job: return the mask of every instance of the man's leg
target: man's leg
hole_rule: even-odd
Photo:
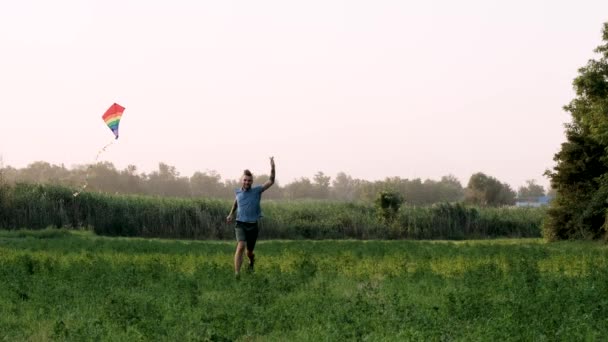
[[[247,256],[249,260],[249,266],[248,264],[249,270],[253,271],[254,267],[255,259],[255,255],[252,250],[251,252],[248,248],[247,251]]]
[[[234,258],[234,261],[235,275],[239,276],[242,263],[242,260],[243,252],[246,246],[246,242],[244,241],[238,241]]]
[[[255,261],[254,249],[257,241],[259,231],[257,226],[256,224],[255,228],[246,231],[247,249],[247,256],[249,259],[249,270],[253,270],[254,265]]]

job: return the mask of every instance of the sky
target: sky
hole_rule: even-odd
[[[465,185],[472,173],[483,172],[517,188],[531,178],[543,185],[549,184],[542,172],[554,166],[553,157],[565,140],[564,125],[571,117],[561,108],[573,99],[572,81],[600,44],[602,24],[608,20],[608,0],[555,1],[535,0],[490,1],[480,0],[382,1],[335,0],[279,1],[63,1],[0,1],[0,156],[4,164],[19,168],[40,160],[69,167],[94,162],[98,150],[114,138],[100,117],[114,101],[126,107],[120,126],[120,139],[99,157],[122,169],[133,163],[142,173],[156,170],[160,161],[176,167],[184,177],[196,171],[217,171],[226,179],[236,179],[246,167],[259,174],[269,172],[269,156],[276,157],[278,184],[286,184],[300,177],[311,177],[320,170],[331,177],[342,171],[357,179],[380,180],[389,177],[436,179],[452,173]]]

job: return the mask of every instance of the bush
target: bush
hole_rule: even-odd
[[[385,190],[378,193],[374,203],[377,209],[379,217],[382,223],[390,224],[393,222],[403,202],[403,198],[399,192],[393,191],[389,191]]]

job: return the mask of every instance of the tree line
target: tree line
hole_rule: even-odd
[[[283,185],[278,182],[264,194],[265,198],[276,200],[294,200],[303,199],[374,202],[379,192],[387,191],[399,194],[408,205],[427,205],[446,202],[461,202],[484,206],[513,205],[517,198],[531,200],[545,194],[545,189],[531,180],[515,192],[509,185],[481,172],[472,175],[466,187],[455,177],[451,175],[442,176],[440,180],[409,179],[398,177],[388,177],[383,180],[371,181],[355,178],[343,172],[339,173],[333,178],[319,170],[312,178],[302,177]],[[83,185],[86,179],[87,191],[101,192],[113,194],[134,194],[169,197],[234,199],[234,189],[240,187],[239,179],[225,179],[216,171],[195,172],[191,177],[184,176],[173,166],[160,162],[157,169],[149,173],[140,172],[135,165],[130,165],[121,170],[109,162],[78,166],[71,169],[41,161],[37,161],[23,168],[0,165],[0,181],[11,184],[19,183],[48,184],[65,186],[76,188]],[[264,183],[268,178],[267,174],[255,176],[255,183]]]

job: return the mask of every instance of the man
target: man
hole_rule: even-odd
[[[262,217],[260,203],[262,193],[273,185],[275,180],[275,167],[274,158],[270,156],[271,171],[269,179],[263,185],[252,187],[253,177],[249,170],[244,170],[241,180],[242,184],[241,188],[235,190],[236,198],[227,219],[228,223],[232,222],[236,210],[236,221],[235,232],[237,241],[237,245],[234,259],[235,277],[239,277],[241,268],[243,251],[246,249],[249,260],[249,269],[253,270],[255,259],[254,250],[258,235],[258,220]]]

